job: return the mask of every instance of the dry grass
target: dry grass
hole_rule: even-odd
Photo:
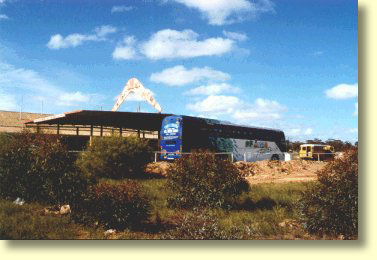
[[[23,113],[18,112],[4,111],[0,111],[0,132],[21,132],[25,127],[25,123],[32,120],[49,116],[51,116],[51,114],[43,114],[35,113],[21,112]]]
[[[168,208],[166,201],[168,195],[165,189],[165,179],[151,179],[147,180],[139,180],[152,202],[152,216],[149,222],[140,230],[127,230],[108,235],[104,234],[104,229],[100,227],[86,227],[73,223],[68,216],[42,216],[40,212],[44,206],[37,204],[19,206],[7,201],[0,201],[0,228],[2,232],[0,238],[5,239],[160,239],[180,223],[176,222],[187,211]],[[219,209],[211,211],[219,220],[219,225],[225,230],[230,230],[235,227],[247,227],[252,230],[251,235],[246,239],[255,239],[259,240],[274,239],[337,239],[329,237],[319,237],[306,233],[298,221],[295,203],[300,197],[301,192],[305,190],[307,183],[283,183],[281,184],[261,184],[253,185],[251,191],[243,194],[234,209],[229,211]],[[106,182],[120,182],[122,181],[102,180]]]

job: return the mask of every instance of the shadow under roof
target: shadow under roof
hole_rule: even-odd
[[[161,128],[162,120],[167,116],[173,115],[171,114],[146,113],[138,112],[101,111],[89,110],[78,110],[76,111],[66,112],[62,114],[55,115],[33,120],[25,123],[28,125],[36,124],[37,125],[75,125],[79,126],[86,125],[114,127],[120,128],[153,131],[159,131]]]

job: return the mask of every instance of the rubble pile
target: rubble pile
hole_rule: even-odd
[[[325,166],[327,162],[317,161],[294,160],[288,161],[274,161],[264,160],[266,161],[248,162],[239,161],[234,163],[235,166],[239,171],[242,177],[246,178],[254,183],[275,182],[305,181],[309,181],[316,180],[317,178],[316,172]],[[170,168],[171,163],[162,161],[164,162],[156,162],[148,164],[145,169],[145,173],[157,177],[162,178],[167,177],[169,166]]]
[[[162,161],[160,162],[155,162],[147,164],[145,169],[145,173],[157,177],[167,177],[168,169],[170,167],[170,163],[168,162]]]
[[[248,162],[238,161],[240,162],[235,162],[234,164],[239,171],[242,177],[248,177],[253,176],[257,174],[262,172],[262,170],[258,165],[257,163],[252,162]]]

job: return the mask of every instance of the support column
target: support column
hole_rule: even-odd
[[[92,138],[93,134],[93,125],[91,125],[90,130],[90,135]]]
[[[60,125],[58,123],[57,128],[57,135],[61,134],[60,133]]]
[[[120,137],[122,137],[122,128],[121,126],[119,132],[120,130]]]
[[[79,133],[79,127],[76,127],[76,134],[78,137]]]
[[[102,138],[103,134],[103,126],[100,126],[100,135]]]

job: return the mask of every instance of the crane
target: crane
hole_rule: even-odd
[[[135,78],[131,78],[127,83],[124,88],[120,95],[119,95],[115,104],[112,109],[112,111],[117,111],[120,106],[125,100],[129,94],[133,92],[134,93],[140,96],[153,106],[159,113],[163,112],[161,107],[153,96],[151,92],[143,86],[143,85],[139,80]]]

